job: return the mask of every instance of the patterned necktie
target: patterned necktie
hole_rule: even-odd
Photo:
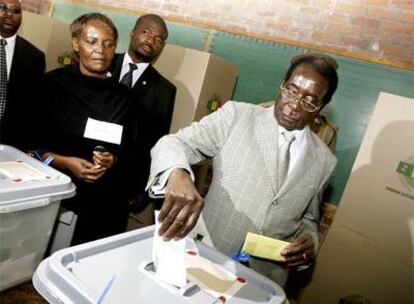
[[[0,122],[2,118],[5,111],[6,106],[7,84],[7,69],[6,56],[5,45],[7,44],[6,40],[2,39],[0,39]]]
[[[135,64],[131,63],[129,63],[129,70],[122,78],[120,82],[121,83],[129,87],[130,88],[132,88],[133,72],[133,71],[137,69],[137,66]]]
[[[280,189],[287,177],[288,173],[289,166],[290,160],[290,148],[292,143],[295,139],[295,136],[290,132],[283,132],[282,135],[285,139],[285,143],[283,143],[279,149],[278,154],[278,188]]]

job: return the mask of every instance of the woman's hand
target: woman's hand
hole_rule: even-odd
[[[113,167],[116,162],[116,156],[109,152],[103,152],[93,151],[93,159],[94,163],[97,168],[104,168],[109,169]]]
[[[92,163],[84,159],[76,157],[66,156],[61,155],[49,152],[43,154],[43,159],[50,155],[54,158],[53,165],[55,167],[58,169],[68,170],[78,179],[90,183],[94,182],[103,176],[106,172],[107,168],[103,166],[99,167]]]
[[[107,172],[107,168],[103,166],[96,166],[95,164],[83,159],[75,157],[66,157],[65,163],[66,163],[65,167],[72,172],[72,173],[77,179],[82,180],[86,182],[92,183],[96,181],[103,176]]]

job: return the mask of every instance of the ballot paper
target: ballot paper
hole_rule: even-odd
[[[281,254],[282,250],[287,247],[291,243],[256,234],[248,232],[246,236],[244,244],[241,252],[250,254],[254,256],[273,260],[278,261],[284,261],[285,259]]]
[[[10,179],[15,182],[20,182],[36,180],[45,180],[51,177],[44,174],[44,173],[38,170],[26,163],[19,161],[9,161],[7,162],[0,162],[0,172],[6,176]]]
[[[186,242],[185,238],[177,241],[173,240],[168,241],[164,241],[162,237],[158,233],[161,224],[158,220],[159,211],[155,211],[155,227],[153,241],[153,259],[156,275],[160,280],[178,287],[183,287],[187,284],[185,251],[186,247]]]

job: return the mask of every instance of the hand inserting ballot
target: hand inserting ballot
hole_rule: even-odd
[[[182,169],[175,169],[171,174],[168,181],[165,193],[165,199],[159,214],[158,219],[162,223],[159,231],[159,235],[164,237],[165,240],[175,239],[177,240],[186,236],[196,224],[204,205],[204,201],[196,189],[192,180],[188,172]]]

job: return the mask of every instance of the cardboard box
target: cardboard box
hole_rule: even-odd
[[[22,24],[19,30],[19,35],[30,41],[33,44],[45,53],[46,59],[46,72],[57,68],[61,66],[58,62],[58,57],[65,53],[69,53],[72,51],[71,42],[71,37],[69,29],[69,24],[65,22],[53,19],[45,15],[40,15],[24,11],[23,12],[23,19]]]
[[[237,66],[216,56],[209,53],[173,45],[166,45],[160,57],[154,65],[163,75],[177,86],[177,92],[172,122],[170,132],[174,133],[183,127],[188,126],[191,122],[200,120],[203,117],[211,112],[208,107],[211,100],[216,99],[222,104],[231,98],[232,96],[238,73]]]
[[[333,223],[319,254],[315,273],[311,284],[305,291],[303,303],[337,303],[341,297],[349,295],[361,295],[374,304],[403,303],[414,303],[413,291],[414,283],[413,251],[414,241],[414,100],[385,93],[381,93],[370,121]]]

